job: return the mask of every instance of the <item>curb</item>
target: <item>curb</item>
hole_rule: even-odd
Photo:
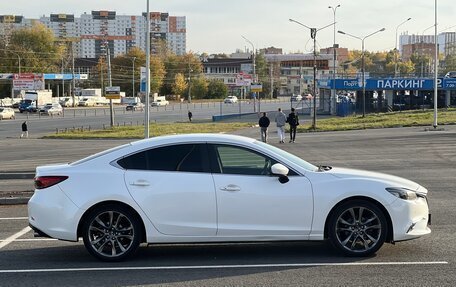
[[[27,204],[30,199],[30,197],[7,197],[5,198],[0,198],[0,205],[22,205]]]

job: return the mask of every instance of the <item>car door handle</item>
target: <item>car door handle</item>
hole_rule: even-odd
[[[220,190],[224,191],[233,192],[237,192],[241,190],[241,188],[239,186],[231,184],[228,185],[224,187],[221,187]]]
[[[151,184],[148,181],[144,180],[139,180],[135,181],[131,183],[130,184],[130,185],[137,186],[148,186]]]

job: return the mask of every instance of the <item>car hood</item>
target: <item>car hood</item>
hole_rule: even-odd
[[[410,180],[406,179],[400,177],[382,173],[344,168],[333,167],[331,170],[325,172],[339,178],[348,179],[352,178],[361,179],[374,180],[382,182],[386,185],[388,185],[391,187],[401,187],[416,191],[422,186]],[[426,189],[422,188],[423,192]]]

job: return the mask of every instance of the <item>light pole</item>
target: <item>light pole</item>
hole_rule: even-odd
[[[332,92],[332,96],[331,107],[334,113],[335,109],[336,91],[335,83],[336,81],[336,23],[336,14],[337,8],[341,7],[340,3],[339,5],[335,6],[336,7],[330,6],[327,8],[332,9],[333,13],[334,28],[333,31],[333,75]],[[334,108],[332,108],[333,106],[334,104]]]
[[[376,31],[364,37],[359,37],[342,31],[338,31],[338,33],[342,34],[358,39],[362,41],[362,87],[363,111],[363,119],[365,116],[365,104],[366,100],[365,91],[365,64],[364,47],[364,43],[365,39],[376,34],[380,32],[385,31],[385,27],[381,29]]]
[[[132,97],[135,97],[135,63],[136,57],[132,57]]]
[[[437,81],[438,73],[438,60],[439,62],[438,56],[439,53],[438,50],[437,28],[438,30],[437,23],[437,0],[435,0],[435,51],[434,72],[434,118],[433,125],[434,129],[436,129],[438,125],[437,118],[437,110],[438,104],[437,106],[438,94],[438,85]]]
[[[397,74],[397,64],[398,58],[397,60],[398,46],[398,30],[400,26],[404,24],[410,20],[411,20],[410,16],[408,19],[402,22],[396,27],[395,42],[395,55],[394,53],[395,59],[395,67],[394,74],[395,78]]]
[[[149,119],[150,103],[149,105],[150,98],[149,100],[150,94],[150,23],[149,0],[147,0],[146,31],[146,85],[145,106],[145,133],[144,138],[149,138],[150,133],[149,128],[149,124],[150,118]]]
[[[319,28],[312,28],[298,21],[291,19],[288,20],[291,22],[293,22],[306,28],[310,30],[311,36],[312,40],[313,38],[314,49],[313,66],[314,64],[313,71],[313,110],[312,129],[316,131],[316,88],[317,84],[316,79],[317,64],[316,57],[317,53],[316,48],[316,38],[317,32],[333,25],[336,23],[332,23],[323,27]]]
[[[255,85],[257,81],[256,78],[256,53],[254,44],[248,39],[242,35],[240,36],[248,43],[252,46],[252,50],[253,66],[253,81]],[[256,112],[256,102],[255,104],[256,96],[256,92],[254,92],[254,112]]]

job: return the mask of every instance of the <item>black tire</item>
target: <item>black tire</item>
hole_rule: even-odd
[[[142,235],[142,230],[139,217],[128,209],[120,205],[109,204],[91,211],[85,219],[82,228],[82,235],[85,246],[89,253],[100,260],[110,262],[121,261],[135,253],[139,246]]]
[[[388,224],[384,214],[376,205],[364,200],[352,200],[344,203],[336,208],[329,219],[328,232],[329,240],[333,246],[339,251],[348,256],[359,257],[369,256],[375,253],[385,242],[388,230]]]

